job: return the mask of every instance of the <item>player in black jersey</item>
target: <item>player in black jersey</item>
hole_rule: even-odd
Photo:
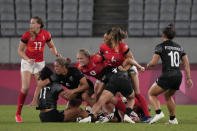
[[[68,88],[66,90],[64,95],[68,101],[73,100],[71,99],[80,98],[81,100],[81,95],[83,95],[84,91],[91,89],[92,88],[89,88],[94,86],[92,82],[86,79],[86,78],[77,68],[69,66],[70,64],[70,60],[67,60],[63,58],[57,58],[54,63],[55,74],[51,75],[50,77],[44,80],[40,81],[39,80],[38,87],[42,87],[54,82],[56,82]],[[38,94],[37,92],[36,94]],[[86,101],[85,99],[84,101]]]
[[[126,71],[121,71],[118,69],[111,66],[106,66],[101,73],[101,80],[102,84],[99,85],[103,87],[99,87],[101,88],[104,87],[104,89],[98,101],[94,104],[90,114],[89,113],[89,117],[85,118],[78,122],[82,123],[91,122],[94,117],[94,115],[97,115],[104,104],[109,101],[114,97],[117,92],[120,92],[121,94],[129,99],[130,99],[130,104],[132,104],[134,100],[134,94],[131,81],[129,75],[130,74]],[[126,108],[126,113],[124,116],[124,121],[127,122],[131,123],[135,123],[130,116],[132,115],[136,115],[137,118],[137,114],[130,108],[134,106],[132,105],[131,105]]]
[[[38,105],[35,109],[40,110],[40,115],[39,115],[41,122],[71,122],[76,121],[76,118],[79,117],[86,117],[89,115],[79,107],[81,103],[81,100],[79,99],[75,99],[71,100],[70,108],[62,111],[58,111],[57,108],[57,104],[58,96],[60,96],[65,99],[64,95],[64,91],[61,87],[61,85],[55,82],[51,82],[51,83],[41,88],[40,95],[39,93],[38,100]],[[53,72],[47,67],[46,66],[41,70],[40,75],[40,80],[44,80],[48,78],[52,75]]]
[[[161,75],[148,91],[148,95],[151,102],[155,110],[156,114],[150,123],[151,124],[156,122],[162,118],[164,117],[164,115],[162,111],[161,111],[159,99],[158,100],[157,96],[163,93],[166,101],[170,116],[170,118],[168,122],[168,124],[178,124],[178,122],[176,118],[175,117],[175,105],[174,101],[172,97],[179,88],[182,80],[182,74],[180,70],[180,62],[182,61],[184,65],[185,72],[187,77],[186,81],[188,88],[192,87],[193,84],[191,78],[190,71],[190,67],[187,55],[186,54],[181,46],[173,41],[171,40],[175,37],[175,33],[174,26],[171,24],[163,30],[162,36],[163,42],[155,47],[155,52],[152,59],[147,65],[147,69],[157,64],[160,58],[161,58],[162,64],[162,73]]]

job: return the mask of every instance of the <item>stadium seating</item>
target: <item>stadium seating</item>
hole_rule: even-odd
[[[177,1],[176,12],[175,25],[175,29],[177,33],[177,35],[182,36],[190,35],[189,34],[190,18],[190,10],[192,5],[191,0],[179,0]]]
[[[0,0],[0,37],[13,36],[21,36],[29,27],[29,21],[32,16],[41,16],[45,23],[45,29],[49,30],[53,36],[93,36],[93,24],[95,24],[94,17],[94,0]],[[175,29],[177,32],[177,36],[197,36],[197,0],[128,0],[129,9],[128,10],[128,23],[125,21],[126,24],[128,24],[128,31],[129,36],[153,36],[153,37],[161,35],[161,30],[165,27],[170,23],[175,23]],[[106,23],[110,23],[106,17]],[[114,19],[112,25],[116,22]],[[117,20],[117,25],[118,25],[119,20]]]
[[[78,0],[64,0],[63,7],[63,36],[77,36],[77,21],[78,17],[77,19],[78,15]]]
[[[194,1],[192,5],[194,5],[192,7],[191,20],[190,32],[191,36],[197,36],[197,1]]]
[[[51,31],[52,36],[61,36],[62,32],[61,34],[62,24],[62,1],[60,0],[48,0],[47,7],[47,28],[50,33]]]
[[[145,2],[145,6],[144,21],[144,35],[147,36],[157,36],[158,34],[158,27],[159,21],[158,23],[159,17],[159,1],[157,0],[146,0]]]
[[[1,16],[0,14],[1,24],[0,22],[1,26],[1,35],[4,36],[11,36],[15,35],[15,22],[14,9],[14,5],[13,0],[1,0],[0,3],[0,10]]]
[[[143,0],[129,0],[129,18],[128,16],[129,20],[128,27],[128,32],[130,36],[142,36],[143,34]]]
[[[29,29],[30,12],[30,1],[28,0],[15,0],[16,10],[16,29],[17,35],[21,35],[26,31]]]
[[[32,16],[39,16],[44,20],[42,21],[46,22],[46,1],[42,0],[32,0],[32,4],[31,2],[32,6]]]
[[[78,31],[78,35],[81,36],[91,36],[92,34],[92,27],[93,27],[92,25],[93,21],[92,23],[93,17],[93,12],[94,0],[79,0],[79,16]]]
[[[160,36],[162,31],[169,23],[174,23],[175,13],[175,0],[161,0],[160,16],[160,23],[159,28],[160,30],[159,31]]]

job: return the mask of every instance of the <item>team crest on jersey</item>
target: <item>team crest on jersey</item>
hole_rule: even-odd
[[[73,81],[73,77],[71,75],[69,78],[70,81]]]

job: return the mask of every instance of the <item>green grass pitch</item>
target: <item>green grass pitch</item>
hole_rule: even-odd
[[[126,123],[110,123],[100,124],[88,123],[84,124],[76,123],[41,123],[39,120],[39,116],[38,118],[39,111],[35,110],[35,108],[30,108],[26,106],[25,105],[22,112],[22,116],[24,123],[16,123],[14,118],[16,110],[16,106],[11,106],[1,105],[0,108],[0,131],[196,131],[197,129],[197,106],[195,105],[178,105],[176,109],[176,115],[179,122],[179,125],[165,125],[164,123],[169,119],[167,110],[166,106],[162,106],[162,110],[164,111],[165,117],[165,118],[160,121],[159,122],[152,125],[141,123],[132,124]],[[154,114],[153,108],[151,112],[152,117]],[[63,109],[65,107],[61,106],[60,105],[59,109]]]

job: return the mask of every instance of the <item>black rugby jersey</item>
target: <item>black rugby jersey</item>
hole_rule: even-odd
[[[109,80],[110,80],[114,77],[121,78],[130,79],[127,71],[121,71],[117,68],[112,66],[107,66],[102,70],[101,74],[100,78],[101,76],[101,81],[105,84],[109,82]]]
[[[69,89],[73,89],[78,88],[78,86],[80,82],[81,78],[85,77],[84,76],[77,68],[73,67],[68,67],[68,69],[67,67],[68,71],[66,75],[60,75],[54,74],[50,76],[50,81],[53,82],[57,82],[61,84]]]
[[[60,93],[63,91],[64,91],[61,87],[61,85],[53,82],[53,83],[50,84],[41,89],[40,94],[38,98],[38,107],[36,109],[40,110],[44,109],[48,109],[52,108],[56,109],[57,107],[57,102],[59,94]]]
[[[163,43],[159,44],[155,47],[155,54],[156,54],[160,55],[162,62],[162,72],[163,72],[174,70],[178,70],[180,69],[180,65],[181,59],[185,54],[186,56],[186,54],[183,49],[180,45],[170,40],[166,40],[168,41],[164,41]]]

